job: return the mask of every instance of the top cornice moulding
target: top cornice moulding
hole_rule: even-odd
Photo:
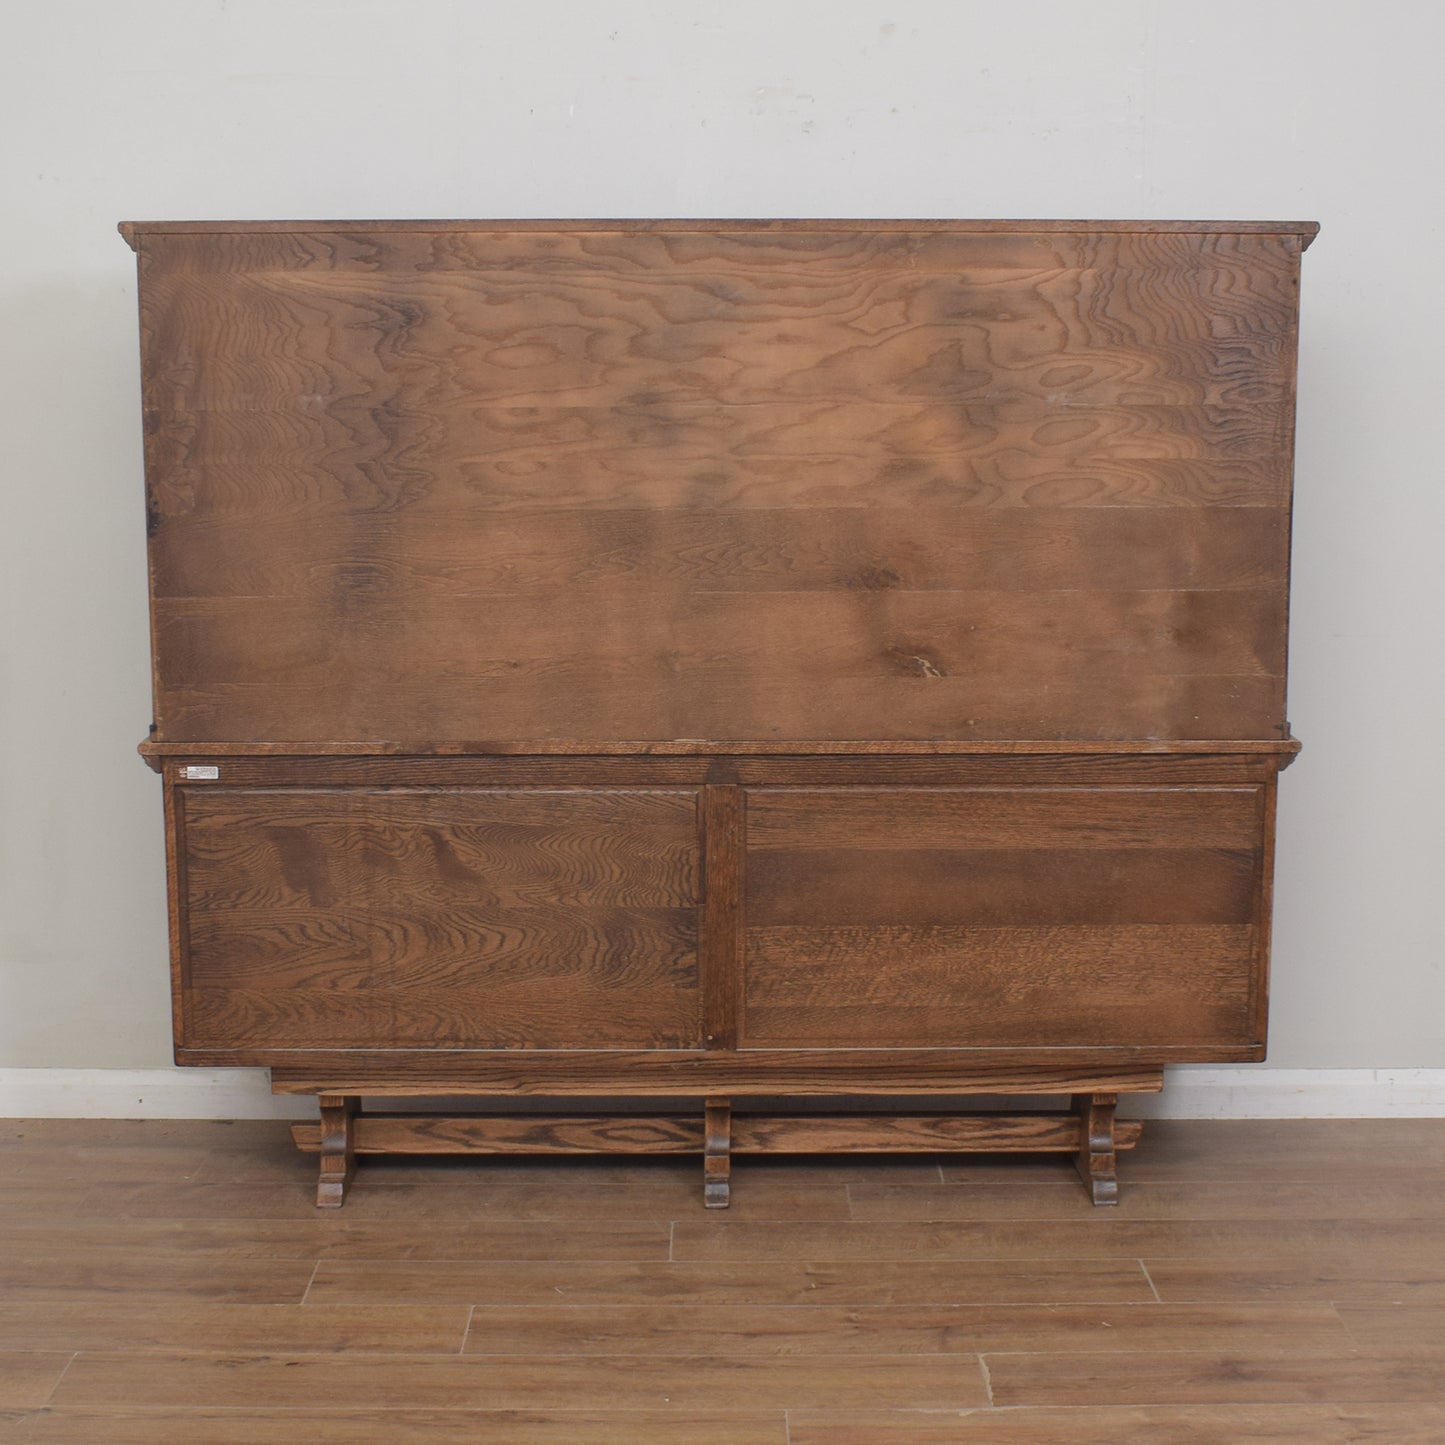
[[[386,232],[503,232],[572,230],[579,232],[742,233],[778,230],[796,231],[1010,233],[1237,234],[1286,235],[1298,237],[1303,251],[1318,233],[1319,223],[1302,221],[990,219],[925,219],[779,218],[765,219],[647,218],[569,219],[517,218],[480,220],[440,219],[396,220],[251,220],[129,221],[119,223],[118,230],[133,250],[140,236],[152,234]]]

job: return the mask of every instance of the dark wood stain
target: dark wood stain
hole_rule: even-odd
[[[142,752],[165,777],[177,1057],[186,1064],[271,1066],[275,1089],[322,1095],[320,1203],[340,1203],[360,1152],[701,1151],[710,1204],[728,1202],[734,1150],[1038,1148],[1071,1152],[1094,1203],[1116,1202],[1117,1096],[1158,1088],[1164,1063],[1263,1057],[1276,777],[1296,751],[1285,716],[1285,659],[1299,261],[1316,228],[1287,222],[166,222],[122,227],[139,258],[155,724]],[[363,1093],[681,1097],[690,1111],[636,1126],[572,1119],[550,1126],[366,1113]],[[732,1106],[747,1097],[975,1093],[1068,1095],[1065,1112],[928,1121],[750,1117]],[[1011,1385],[1021,1401],[1049,1398],[1025,1371]]]
[[[590,738],[1264,737],[1282,721],[1282,662],[1297,245],[1273,233],[819,230],[687,233],[559,230],[553,237],[526,230],[346,233],[139,228],[147,367],[160,740],[324,742],[352,735],[407,742],[470,736],[481,696],[502,736]],[[1130,709],[1093,698],[1081,671],[1122,670],[1139,701]],[[1233,722],[1183,683],[1194,676],[1226,685]],[[721,682],[698,697],[696,676]]]

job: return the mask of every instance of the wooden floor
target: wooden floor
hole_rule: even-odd
[[[294,1153],[281,1123],[0,1122],[0,1441],[124,1445],[399,1445],[484,1441],[488,1445],[942,1445],[1238,1445],[1249,1443],[1428,1445],[1445,1443],[1445,1121],[1156,1122],[1122,1165],[1122,1206],[1091,1209],[1066,1161],[739,1160],[729,1212],[704,1212],[696,1161],[367,1161],[345,1209],[319,1215],[312,1206],[314,1160]]]

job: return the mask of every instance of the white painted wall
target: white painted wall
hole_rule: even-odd
[[[1439,339],[1445,332],[1437,59],[1445,46],[1445,8],[1427,4],[1310,0],[1029,0],[361,0],[0,0],[0,383],[4,501],[0,522],[0,1069],[159,1069],[170,1059],[159,784],[133,753],[149,714],[133,258],[113,229],[120,218],[611,216],[980,216],[1305,218],[1325,227],[1305,261],[1291,716],[1306,752],[1282,782],[1272,1066],[1294,1070],[1445,1067],[1442,756],[1432,729],[1445,712]]]

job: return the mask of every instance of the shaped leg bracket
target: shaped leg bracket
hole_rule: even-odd
[[[708,1097],[705,1102],[704,1172],[704,1201],[707,1208],[727,1208],[730,1198],[731,1136],[731,1103],[728,1097]]]

